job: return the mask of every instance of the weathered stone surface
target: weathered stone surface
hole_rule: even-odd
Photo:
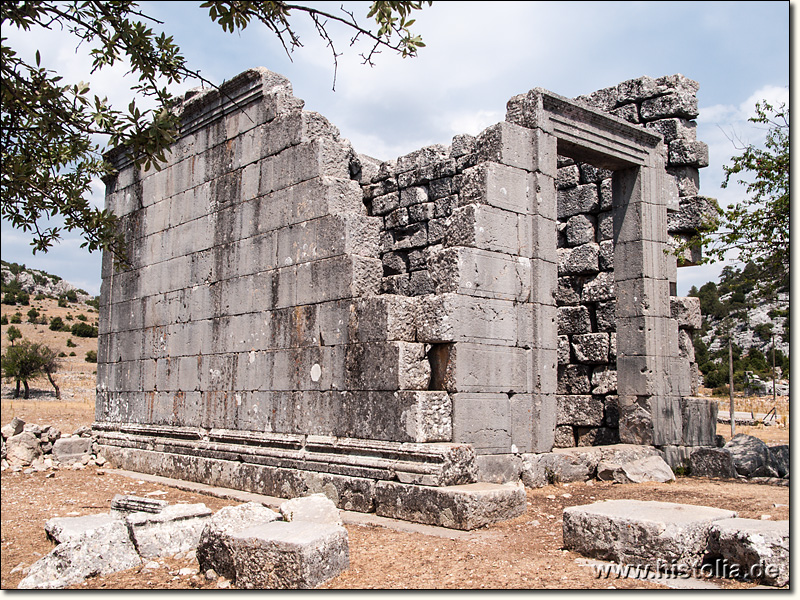
[[[70,540],[60,544],[48,554],[32,565],[27,575],[19,584],[19,589],[58,589],[80,582],[87,577],[94,575],[104,575],[138,566],[142,561],[129,537],[127,528],[121,519],[110,519],[105,524],[95,528],[88,528],[82,533],[70,536]]]
[[[591,378],[591,394],[601,395],[605,395],[616,391],[617,387],[617,373],[615,369],[607,367],[598,367],[593,370]]]
[[[57,544],[72,541],[86,535],[94,535],[95,531],[99,530],[106,529],[115,522],[123,522],[123,518],[118,514],[112,512],[75,517],[57,517],[49,519],[45,524],[45,529],[47,536]]]
[[[124,495],[118,494],[113,497],[111,504],[112,510],[128,513],[139,512],[154,513],[152,514],[161,513],[170,504],[166,501],[153,498],[149,498],[130,495]]]
[[[588,308],[585,306],[563,306],[558,308],[558,335],[584,334],[591,332],[591,321]]]
[[[592,426],[601,426],[603,419],[603,403],[602,399],[593,397],[589,395],[557,395],[557,409],[556,424],[561,425]]]
[[[535,488],[557,483],[566,483],[578,481],[586,481],[593,478],[601,455],[599,450],[587,452],[564,448],[566,449],[557,449],[550,453],[521,455],[523,459],[521,477],[523,484],[527,487]]]
[[[60,462],[68,464],[80,460],[83,455],[91,452],[91,438],[73,436],[67,437],[61,437],[54,443],[52,452],[54,457]]]
[[[745,477],[775,477],[779,476],[772,457],[766,444],[757,438],[746,434],[737,434],[723,447],[731,453],[737,473]]]
[[[498,454],[496,455],[480,455],[476,456],[476,464],[478,472],[477,477],[479,482],[503,484],[505,483],[518,482],[522,466],[522,460],[519,455],[511,454]]]
[[[671,317],[677,321],[680,328],[687,328],[693,330],[699,330],[702,324],[700,304],[700,299],[695,297],[686,297],[670,296],[670,303]]]
[[[558,210],[557,215],[559,219],[564,219],[576,215],[584,213],[593,213],[598,211],[599,207],[599,200],[597,186],[592,183],[558,191]]]
[[[669,144],[669,163],[672,165],[686,165],[701,168],[709,165],[708,147],[704,142],[685,140],[675,140]]]
[[[524,512],[526,499],[523,485],[516,484],[502,484],[480,483],[436,488],[432,487],[409,485],[386,481],[380,481],[376,486],[376,515],[463,530],[472,530],[488,524],[512,518]]]
[[[770,446],[769,451],[772,457],[774,465],[780,477],[788,477],[790,470],[790,456],[789,445],[778,445],[774,446]]]
[[[587,334],[580,334],[572,336],[572,346],[575,358],[578,362],[588,364],[604,364],[609,362],[609,335],[606,333],[589,333]]]
[[[587,365],[570,364],[565,366],[558,366],[557,394],[566,395],[585,395],[590,393],[591,389],[591,381],[590,379],[592,370],[591,366]]]
[[[291,522],[299,521],[331,524],[336,525],[343,525],[339,511],[333,502],[323,494],[312,494],[312,495],[288,500],[280,505],[279,509],[284,521]]]
[[[592,217],[581,214],[570,217],[566,224],[566,242],[567,246],[572,247],[594,242],[596,237],[595,226],[596,228],[596,220]]]
[[[732,455],[730,451],[722,448],[711,448],[702,447],[694,449],[689,458],[690,475],[700,477],[729,478],[735,479],[737,474]]]
[[[6,458],[11,466],[27,466],[42,455],[41,444],[39,439],[32,432],[21,431],[23,432],[11,436],[6,441]]]
[[[25,421],[16,416],[11,420],[11,421],[0,429],[0,434],[1,432],[3,438],[7,439],[18,434],[23,432],[25,424]]]
[[[292,522],[275,521],[268,524],[250,527],[231,534],[229,542],[231,560],[235,571],[234,582],[240,589],[311,589],[343,572],[349,565],[349,550],[346,530],[341,526],[310,522]]]
[[[170,505],[158,514],[138,512],[127,515],[126,520],[130,534],[140,555],[145,558],[150,558],[158,556],[168,556],[197,547],[202,533],[208,520],[212,513],[204,504],[193,504],[191,505]]]
[[[710,530],[709,550],[712,554],[720,556],[728,562],[732,569],[734,564],[739,567],[738,574],[767,585],[786,586],[790,581],[790,564],[789,521],[776,521],[734,518],[715,521]]]
[[[559,274],[591,274],[599,272],[599,247],[597,243],[588,243],[572,248],[560,248],[557,250],[559,262],[558,269]]]
[[[225,578],[233,580],[237,575],[231,554],[230,543],[230,535],[241,530],[266,524],[278,520],[281,516],[276,512],[258,503],[252,502],[234,506],[224,507],[208,519],[199,539],[196,554],[201,571],[212,569]]]
[[[662,483],[675,480],[675,476],[667,463],[659,456],[650,456],[636,460],[624,462],[599,461],[597,468],[597,478],[604,481],[614,481],[618,483],[639,483],[651,481]]]
[[[701,564],[707,547],[710,528],[715,521],[736,517],[735,512],[708,507],[668,503],[630,500],[610,500],[589,505],[568,507],[563,510],[563,531],[564,547],[591,557],[634,565],[648,565],[652,568],[663,569],[678,565],[682,568],[695,568]]]

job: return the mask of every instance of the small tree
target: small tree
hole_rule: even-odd
[[[13,347],[14,341],[23,337],[20,329],[12,325],[8,328],[7,332],[7,336]]]
[[[27,339],[7,349],[6,353],[1,357],[3,378],[16,381],[15,398],[19,397],[21,384],[25,388],[24,399],[28,399],[30,394],[29,381],[39,375],[44,374],[54,388],[56,397],[60,399],[60,391],[52,375],[59,369],[59,361],[55,351],[40,343],[31,343]]]

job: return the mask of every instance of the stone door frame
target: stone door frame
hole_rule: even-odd
[[[540,88],[509,100],[506,121],[534,130],[533,170],[538,201],[532,207],[533,230],[538,233],[538,256],[531,262],[535,292],[532,301],[535,332],[553,331],[557,318],[555,295],[558,280],[555,226],[557,211],[556,174],[559,155],[613,171],[612,185],[614,234],[614,273],[616,297],[617,371],[620,412],[620,438],[621,442],[661,446],[680,443],[682,430],[680,394],[669,374],[678,366],[677,330],[670,315],[670,268],[667,226],[668,181],[665,166],[664,143],[660,135],[603,112],[589,108]],[[542,414],[556,412],[557,331],[550,340],[536,334],[531,367],[538,380]],[[540,437],[554,439],[555,418],[542,426],[554,431],[540,431]]]

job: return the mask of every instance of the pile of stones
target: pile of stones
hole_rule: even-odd
[[[165,501],[133,496],[114,496],[110,512],[78,517],[62,517],[50,519],[45,526],[48,537],[58,544],[51,552],[32,565],[18,587],[22,589],[56,589],[79,583],[89,576],[103,575],[138,567],[149,569],[156,557],[195,556],[206,578],[233,582],[238,588],[303,589],[313,588],[341,573],[349,567],[349,550],[347,534],[335,504],[321,493],[284,502],[277,512],[255,502],[224,508],[213,514],[203,503],[171,505]]]
[[[2,427],[1,470],[23,471],[27,473],[51,470],[67,467],[77,470],[90,466],[103,466],[107,460],[99,453],[99,447],[92,435],[90,426],[82,426],[72,434],[63,435],[57,428],[48,425],[42,426],[14,417],[11,422]]]
[[[721,448],[696,448],[689,457],[688,467],[691,475],[720,478],[746,478],[752,481],[788,485],[789,479],[789,445],[768,446],[761,440],[748,434],[738,434]]]

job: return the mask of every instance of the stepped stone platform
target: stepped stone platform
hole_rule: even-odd
[[[736,512],[709,507],[650,501],[622,500],[610,500],[589,505],[569,507],[563,511],[563,535],[565,548],[576,551],[587,556],[633,565],[646,566],[656,570],[683,569],[694,569],[701,565],[708,547],[711,527],[717,521],[736,517]]]

